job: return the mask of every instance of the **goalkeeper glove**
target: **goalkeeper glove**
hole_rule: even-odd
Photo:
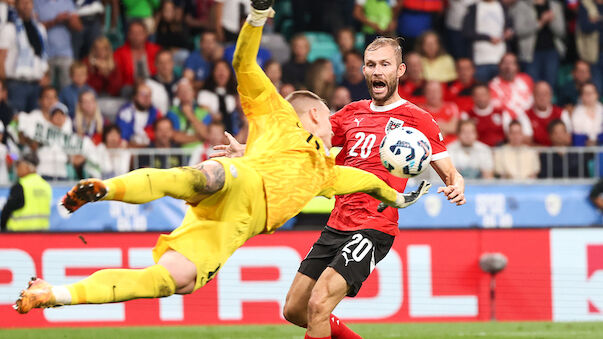
[[[388,205],[396,208],[405,208],[413,204],[418,201],[420,197],[428,192],[431,185],[427,180],[423,180],[420,184],[416,191],[408,193],[399,193],[395,202],[391,204],[388,204],[381,202],[378,207],[378,211],[381,212],[386,209]]]

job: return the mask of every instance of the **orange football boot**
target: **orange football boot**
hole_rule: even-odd
[[[16,311],[22,314],[27,314],[32,308],[44,308],[56,306],[55,298],[52,292],[52,286],[47,282],[38,278],[32,277],[32,280],[28,282],[28,288],[22,291],[19,298],[13,306]]]
[[[98,201],[107,194],[107,188],[103,181],[99,179],[92,178],[82,180],[77,184],[62,198],[61,203],[68,211],[72,213],[88,202]]]

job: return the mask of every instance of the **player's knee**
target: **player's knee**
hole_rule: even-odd
[[[304,307],[296,303],[294,303],[289,300],[287,300],[283,309],[283,315],[285,319],[291,323],[301,327],[306,327],[307,323],[307,311],[306,307]]]
[[[309,318],[326,317],[328,318],[331,310],[329,309],[328,302],[327,294],[320,290],[315,288],[312,292],[310,299],[309,299],[307,308],[308,316]]]

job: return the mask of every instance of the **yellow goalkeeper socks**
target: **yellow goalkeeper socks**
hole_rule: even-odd
[[[109,190],[103,200],[116,200],[136,204],[146,203],[166,196],[170,196],[179,199],[188,200],[202,194],[207,182],[207,179],[202,171],[194,169],[190,167],[179,167],[168,169],[153,169],[151,168],[139,169],[123,175],[103,181]]]
[[[71,301],[57,299],[57,303],[72,304],[98,304],[124,301],[141,298],[156,298],[169,296],[175,293],[176,287],[175,283],[168,270],[164,267],[160,265],[154,265],[144,269],[111,269],[99,270],[87,278],[77,283],[65,286],[69,292],[71,297]]]

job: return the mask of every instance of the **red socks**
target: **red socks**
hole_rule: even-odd
[[[311,337],[306,332],[305,339],[363,339],[361,337],[350,329],[334,315],[332,313],[329,318],[330,325],[331,329],[331,336],[320,338]]]
[[[350,329],[334,315],[332,313],[329,318],[330,319],[331,333],[331,339],[362,339],[361,337]]]

